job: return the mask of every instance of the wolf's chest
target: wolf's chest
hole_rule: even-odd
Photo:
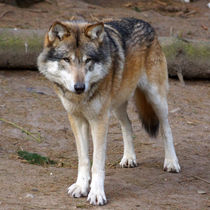
[[[77,114],[81,115],[82,113],[85,117],[89,118],[93,118],[100,113],[101,109],[102,109],[103,105],[99,97],[96,97],[94,98],[90,101],[85,100],[85,98],[80,99],[78,98],[70,97],[60,94],[58,94],[59,97],[66,111],[71,114]]]

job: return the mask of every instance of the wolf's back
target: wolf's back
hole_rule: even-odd
[[[105,26],[108,25],[110,28],[115,30],[119,35],[119,40],[123,46],[125,57],[127,63],[131,62],[129,57],[131,56],[133,60],[139,60],[143,59],[147,64],[145,67],[142,61],[142,65],[138,67],[146,70],[151,70],[149,63],[152,63],[146,61],[154,59],[150,57],[154,57],[151,52],[152,51],[151,46],[155,47],[154,46],[156,42],[156,35],[154,30],[150,24],[142,20],[131,18],[125,18],[123,19],[106,23]],[[144,128],[150,136],[154,137],[157,136],[159,129],[159,120],[151,104],[148,100],[144,92],[141,88],[137,86],[136,91],[135,89],[134,99],[140,119]],[[129,64],[129,68],[139,68],[137,67]],[[146,53],[139,53],[135,53],[138,51],[143,51]],[[143,56],[140,59],[141,54]],[[109,28],[106,30],[110,30]],[[135,65],[137,64],[134,62]]]
[[[133,18],[122,18],[124,19],[109,22],[105,23],[105,31],[106,29],[106,25],[110,26],[116,30],[120,35],[120,39],[121,39],[123,45],[123,49],[126,50],[131,47],[133,47],[145,44],[149,46],[151,44],[155,37],[155,32],[152,26],[148,23],[142,20],[137,19]]]

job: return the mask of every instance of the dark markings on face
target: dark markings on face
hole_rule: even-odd
[[[78,48],[80,44],[80,36],[79,29],[77,29],[75,35],[76,44],[76,48]]]
[[[55,61],[59,61],[63,59],[65,61],[65,57],[70,59],[70,65],[73,64],[70,57],[70,56],[72,52],[76,57],[76,59],[77,60],[73,61],[75,64],[84,66],[86,72],[87,71],[93,71],[95,63],[105,63],[108,59],[109,49],[109,45],[108,45],[106,40],[102,43],[98,43],[94,41],[84,39],[84,38],[80,37],[85,35],[81,32],[79,28],[75,28],[73,36],[71,40],[72,41],[69,41],[63,42],[58,45],[59,46],[53,47],[48,51],[46,60]],[[84,56],[91,60],[87,62],[83,60]],[[116,43],[111,38],[112,44],[112,45],[116,45]],[[60,65],[64,65],[66,66],[65,62],[60,62]],[[86,41],[81,41],[84,40]]]
[[[86,65],[85,71],[88,72],[89,71],[93,71],[95,63],[93,60],[91,61],[87,64]]]
[[[86,51],[85,49],[87,57],[88,57],[93,61],[91,62],[98,63],[105,63],[107,59],[107,57],[106,48],[105,48],[102,46],[101,46],[98,48],[88,45],[90,46],[86,46]]]
[[[47,56],[47,58],[45,59],[52,61],[58,61],[62,59],[67,55],[67,51],[59,50],[60,49],[51,48],[48,53]]]

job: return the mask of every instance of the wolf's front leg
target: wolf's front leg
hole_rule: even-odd
[[[121,167],[136,167],[137,165],[136,161],[136,157],[133,144],[133,133],[131,123],[128,117],[127,112],[127,102],[126,102],[116,109],[114,111],[115,116],[118,118],[121,126],[123,136],[124,146],[124,154],[120,164]]]
[[[108,114],[102,118],[95,120],[91,120],[90,123],[93,141],[93,150],[94,148],[93,155],[92,176],[91,189],[88,195],[88,200],[90,204],[97,205],[103,205],[107,202],[104,190],[104,185],[105,171],[104,166],[105,168],[106,145],[107,133],[108,127]]]
[[[87,195],[89,191],[90,171],[90,164],[88,156],[88,135],[89,127],[88,122],[84,118],[80,116],[75,116],[69,115],[68,114],[71,125],[76,141],[77,150],[78,154],[78,174],[76,183],[72,184],[68,189],[68,194],[69,194],[73,197],[78,197],[87,196]]]

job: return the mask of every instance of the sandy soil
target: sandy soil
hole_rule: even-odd
[[[174,137],[177,153],[182,169],[181,174],[169,174],[162,170],[164,156],[163,143],[160,137],[156,139],[149,139],[138,121],[134,106],[130,102],[129,109],[129,115],[132,121],[135,134],[134,140],[139,167],[131,169],[121,169],[118,164],[121,159],[123,152],[122,136],[118,122],[111,117],[108,140],[105,187],[108,203],[105,207],[91,207],[85,198],[74,199],[67,195],[67,187],[75,181],[77,173],[77,154],[73,135],[64,109],[52,89],[50,83],[37,72],[27,71],[8,71],[0,70],[0,117],[7,119],[42,137],[42,142],[38,143],[15,127],[0,121],[0,209],[73,209],[77,208],[102,209],[191,209],[210,209],[210,203],[209,197],[210,191],[210,122],[209,118],[210,102],[210,81],[186,81],[185,88],[177,80],[170,80],[170,90],[168,99],[170,112],[169,117]],[[206,6],[207,0],[196,1],[191,4],[184,4],[173,0],[168,3],[164,0],[144,1],[134,1],[118,0],[114,1],[94,0],[81,1],[63,0],[56,3],[49,1],[35,5],[26,9],[18,8],[8,5],[0,4],[0,27],[37,28],[47,28],[56,19],[68,19],[72,17],[86,18],[90,20],[128,16],[142,18],[150,22],[156,29],[159,36],[176,35],[197,39],[209,39],[210,13]],[[25,150],[47,156],[59,163],[55,166],[43,167],[26,163],[17,157],[17,150]],[[90,157],[92,157],[92,146],[90,140]]]
[[[68,197],[66,191],[67,187],[75,181],[77,172],[77,155],[73,135],[65,112],[60,102],[54,93],[49,82],[37,72],[23,71],[0,71],[0,116],[17,124],[42,137],[43,141],[39,144],[18,129],[0,121],[0,187],[0,209],[66,209],[83,208],[100,209],[96,207],[90,207],[85,198],[76,199]],[[163,148],[163,143],[160,138],[156,139],[149,139],[138,121],[134,106],[130,102],[129,114],[132,121],[135,134],[135,145],[139,167],[131,169],[122,169],[118,165],[123,153],[122,137],[118,122],[111,117],[108,139],[105,190],[109,202],[104,209],[206,209],[210,206],[209,196],[210,188],[206,182],[195,177],[199,177],[205,180],[210,181],[210,149],[210,134],[209,113],[210,83],[205,81],[195,82],[186,82],[185,88],[177,80],[170,80],[171,89],[168,98],[171,124],[175,141],[176,148],[182,169],[180,174],[165,173],[162,169],[164,155]],[[45,167],[28,164],[17,158],[17,151],[22,149],[31,152],[35,152],[47,156],[61,164],[55,166]],[[92,156],[92,144],[89,155]],[[206,194],[200,194],[202,190]]]

